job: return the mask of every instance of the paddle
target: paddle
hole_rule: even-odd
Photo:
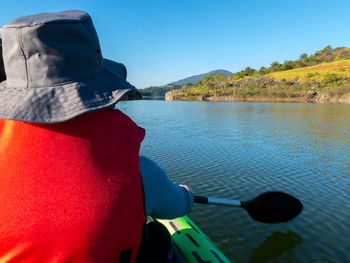
[[[301,202],[294,197],[288,194],[281,192],[266,192],[253,199],[249,201],[230,200],[228,199],[210,197],[200,196],[194,196],[194,203],[211,204],[223,205],[230,206],[241,207],[245,209],[254,220],[265,223],[279,223],[288,221],[292,219],[301,213],[303,207]]]

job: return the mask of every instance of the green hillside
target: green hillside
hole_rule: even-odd
[[[282,64],[274,61],[269,68],[262,67],[258,70],[247,67],[246,69],[228,76],[221,74],[213,74],[204,78],[195,85],[188,84],[181,89],[171,91],[166,94],[166,100],[197,100],[220,101],[291,101],[329,103],[350,103],[350,48],[338,48],[332,49],[329,45],[327,47],[309,56],[302,54],[298,60],[292,61],[286,61]]]
[[[216,73],[220,73],[226,75],[230,75],[233,73],[231,72],[226,70],[221,69],[215,70],[205,73],[188,77],[174,82],[170,83],[172,85],[176,85],[183,86],[190,83],[193,84],[197,84],[200,80],[209,75],[215,74]]]
[[[178,85],[169,84],[162,86],[152,86],[147,88],[141,89],[139,89],[139,90],[143,97],[147,98],[148,97],[156,98],[160,98],[164,99],[166,92],[176,89],[179,89],[183,86]]]
[[[164,99],[166,92],[176,89],[181,89],[184,85],[189,84],[197,84],[200,80],[209,75],[216,73],[220,73],[226,75],[230,75],[233,73],[231,72],[226,70],[218,69],[220,70],[215,70],[205,73],[198,75],[191,76],[165,85],[159,86],[153,86],[142,89],[139,89],[140,93],[146,98],[148,97],[155,98],[160,98]]]

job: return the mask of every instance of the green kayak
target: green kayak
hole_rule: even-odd
[[[210,263],[223,263],[230,262],[225,256],[210,240],[198,227],[189,217],[185,216],[171,220],[163,220],[155,219],[161,223],[167,228],[171,235],[173,241],[176,246],[174,256],[176,262],[193,262],[197,263],[201,262]]]

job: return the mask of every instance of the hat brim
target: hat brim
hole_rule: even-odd
[[[15,89],[8,86],[6,80],[0,83],[0,118],[16,120],[32,123],[57,123],[66,121],[82,114],[107,108],[118,102],[125,93],[136,88],[129,83],[120,74],[106,65],[104,69],[99,75],[86,81],[66,83],[62,85],[49,87],[24,89]]]

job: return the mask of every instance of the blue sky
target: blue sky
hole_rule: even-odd
[[[189,76],[203,73],[216,69],[226,69],[236,73],[248,66],[258,69],[262,66],[268,66],[274,61],[295,60],[303,53],[312,54],[328,45],[333,47],[350,46],[350,1],[324,0],[292,0],[288,1],[276,0],[245,1],[229,0],[123,0],[90,0],[30,1],[26,0],[2,1],[0,12],[0,22],[1,26],[20,16],[44,12],[56,12],[71,9],[78,9],[86,11],[91,15],[98,33],[104,57],[124,63],[128,70],[128,80],[139,89],[153,85],[163,85]]]

